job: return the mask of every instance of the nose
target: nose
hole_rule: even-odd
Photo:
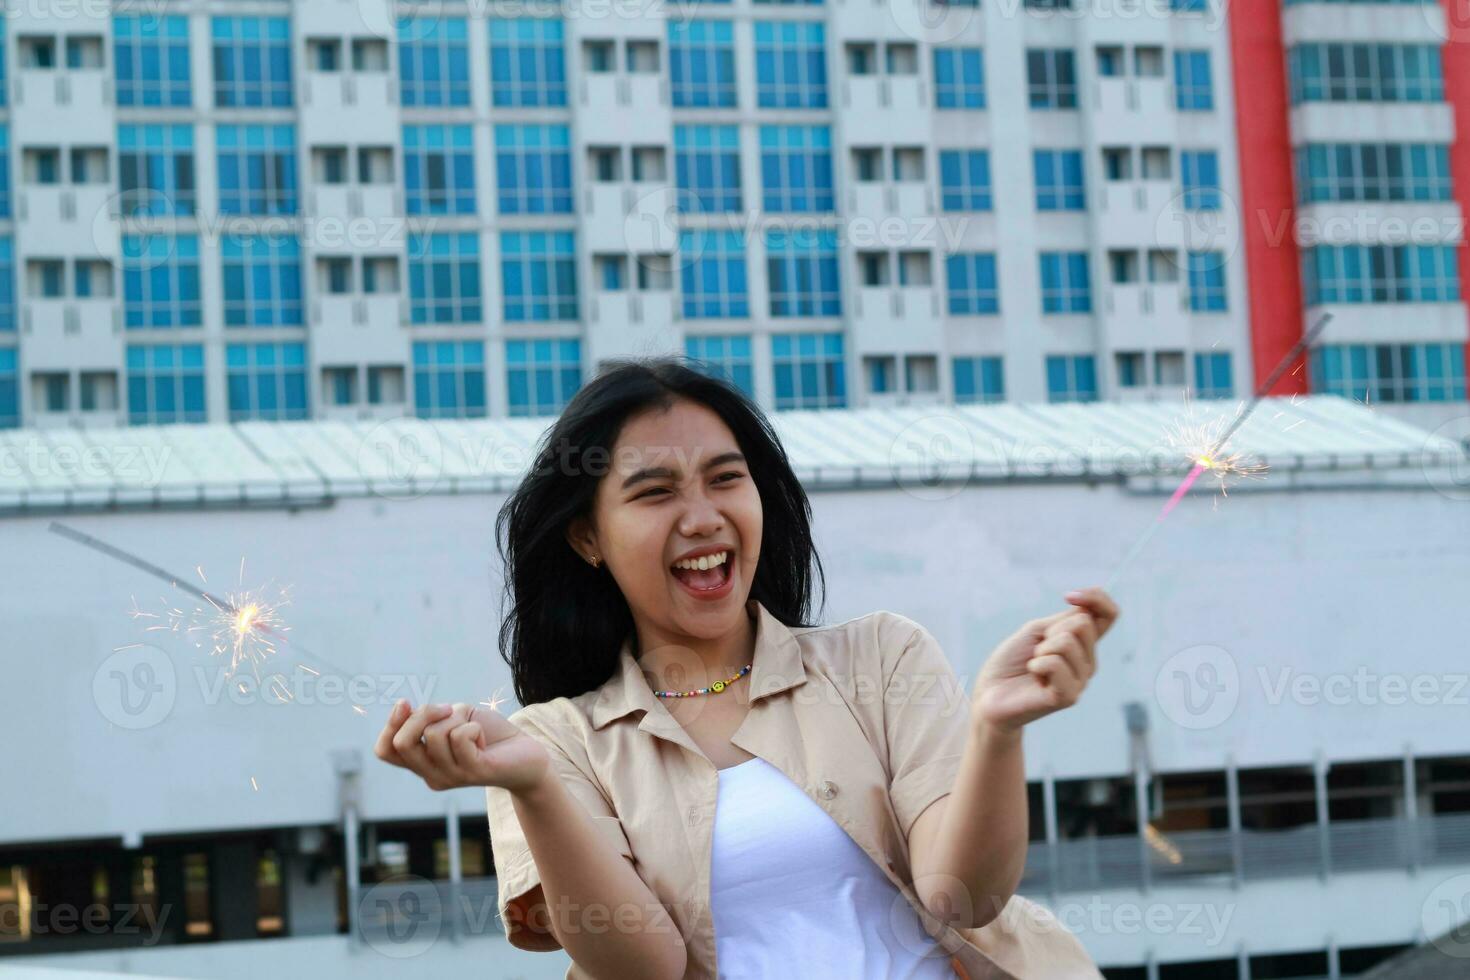
[[[723,530],[725,522],[722,512],[706,493],[697,493],[687,498],[689,503],[679,521],[679,530],[682,535],[689,538],[707,537]]]

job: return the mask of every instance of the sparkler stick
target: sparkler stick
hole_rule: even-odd
[[[230,636],[232,649],[231,674],[244,662],[249,662],[259,682],[258,660],[275,651],[274,640],[286,642],[287,627],[276,618],[274,604],[254,600],[248,594],[242,597],[243,601],[233,601],[201,588],[138,556],[64,524],[52,521],[48,529],[54,533],[147,573],[209,605],[214,612],[212,630],[218,635],[222,632]],[[347,676],[341,669],[294,641],[289,642],[294,648],[341,676]],[[223,647],[216,647],[215,653],[223,652]],[[191,631],[206,627],[190,626]]]
[[[1331,313],[1324,313],[1303,335],[1281,360],[1269,376],[1257,388],[1249,402],[1245,404],[1232,421],[1214,441],[1204,453],[1191,455],[1192,466],[1158,514],[1116,567],[1104,586],[1110,592],[1121,575],[1143,550],[1162,524],[1206,470],[1220,472],[1222,479],[1228,473],[1238,457],[1222,455],[1229,439],[1253,413],[1285,372],[1311,344],[1332,318]]]

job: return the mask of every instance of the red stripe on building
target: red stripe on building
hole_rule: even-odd
[[[1454,119],[1456,136],[1450,150],[1450,167],[1453,193],[1460,209],[1462,219],[1470,215],[1470,5],[1463,0],[1442,0],[1448,31],[1447,43],[1441,48],[1446,100],[1450,103]],[[1462,297],[1470,290],[1470,251],[1462,243],[1457,250],[1458,266]],[[1470,378],[1470,344],[1465,347],[1466,375]]]
[[[1256,387],[1260,385],[1303,334],[1303,305],[1299,255],[1294,233],[1296,219],[1286,64],[1280,0],[1235,0],[1229,6],[1241,201],[1239,207],[1247,275],[1247,297]],[[1270,394],[1306,393],[1306,369],[1285,373]]]

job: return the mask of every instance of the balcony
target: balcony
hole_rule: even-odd
[[[931,137],[933,110],[928,104],[928,89],[919,76],[858,76],[845,79],[840,87],[840,108],[844,114],[845,140],[849,143],[927,143]]]
[[[26,368],[30,371],[114,370],[123,359],[123,342],[119,309],[113,299],[32,299],[22,304],[21,329],[24,339]]]
[[[397,106],[398,86],[396,78],[387,72],[311,72],[305,74],[301,108],[303,119],[315,142],[396,144],[399,140],[399,113],[391,108]]]

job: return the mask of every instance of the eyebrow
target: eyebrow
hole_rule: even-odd
[[[625,479],[622,484],[621,489],[627,489],[637,483],[651,479],[668,478],[673,477],[673,471],[666,467],[653,467],[638,470]],[[745,458],[740,451],[730,451],[718,455],[710,459],[703,465],[702,469],[706,470],[732,462],[744,462]]]

